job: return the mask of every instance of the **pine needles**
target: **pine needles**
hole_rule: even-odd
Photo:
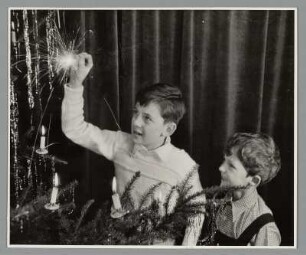
[[[12,209],[11,214],[11,243],[52,244],[73,245],[77,244],[82,245],[88,244],[109,245],[152,245],[158,240],[162,241],[169,240],[182,239],[185,229],[188,224],[188,219],[202,214],[206,214],[206,221],[204,230],[205,234],[200,243],[202,245],[208,245],[212,243],[215,227],[214,223],[217,207],[226,202],[224,198],[226,194],[235,190],[247,187],[221,187],[217,186],[206,188],[200,191],[192,193],[191,179],[196,172],[194,168],[179,185],[172,187],[166,195],[163,205],[154,196],[162,183],[158,183],[149,188],[141,197],[137,208],[131,194],[134,186],[140,176],[140,172],[136,173],[126,187],[121,199],[124,210],[128,209],[127,214],[117,220],[110,217],[109,205],[105,203],[98,210],[94,217],[90,220],[85,221],[85,218],[94,201],[90,200],[84,205],[79,215],[76,214],[75,206],[73,202],[62,199],[60,210],[51,212],[44,209],[44,205],[47,201],[47,196],[44,194],[37,197],[27,204],[17,209]],[[62,189],[58,197],[63,197],[71,188],[75,187],[77,183],[73,183]],[[164,214],[160,215],[160,206],[164,207]]]

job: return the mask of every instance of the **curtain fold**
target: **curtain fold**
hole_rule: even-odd
[[[187,121],[186,128],[188,136],[185,132],[187,143],[186,151],[187,149],[191,154],[193,150],[193,143],[194,111],[194,79],[195,55],[195,50],[196,48],[194,44],[195,34],[194,11],[185,11],[183,17],[182,45],[182,49],[181,50],[182,54],[181,59],[181,69],[180,74],[181,78],[180,82],[182,89],[183,94],[185,98],[187,107],[186,116]]]

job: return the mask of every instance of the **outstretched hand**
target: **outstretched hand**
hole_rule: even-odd
[[[92,57],[90,54],[83,52],[85,53],[83,53],[76,55],[76,59],[75,64],[70,70],[70,77],[69,86],[74,88],[82,86],[82,84],[92,67],[93,66],[93,62]]]

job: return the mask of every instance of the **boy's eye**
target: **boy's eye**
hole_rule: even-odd
[[[132,113],[133,115],[137,115],[138,114],[138,110],[137,109],[133,109]]]
[[[234,165],[230,164],[229,163],[229,167],[233,170],[235,170],[236,169]]]
[[[145,114],[144,119],[147,123],[148,122],[152,120],[151,119],[150,116],[146,115]]]

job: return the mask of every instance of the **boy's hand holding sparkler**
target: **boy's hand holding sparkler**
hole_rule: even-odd
[[[91,69],[93,65],[93,63],[92,56],[89,54],[84,52],[84,53],[79,54],[73,56],[74,61],[73,62],[70,69],[70,76],[69,87],[76,88],[83,86],[83,82]]]

